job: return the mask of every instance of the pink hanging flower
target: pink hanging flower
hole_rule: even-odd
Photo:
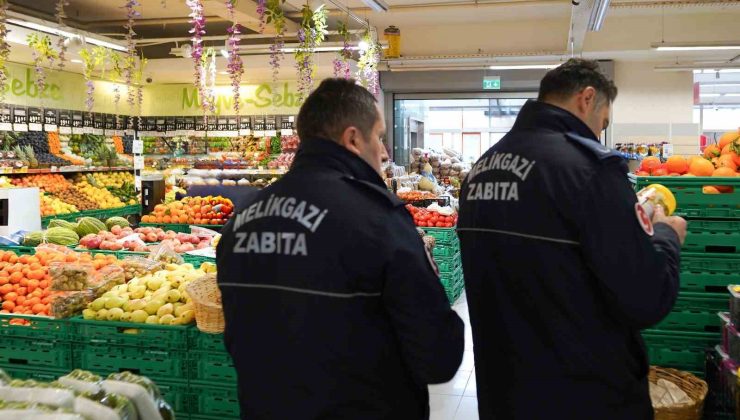
[[[204,9],[201,0],[186,0],[187,6],[191,9],[190,18],[190,22],[193,26],[189,33],[192,34],[192,49],[191,55],[194,62],[194,83],[197,88],[202,108],[206,110],[207,106],[206,101],[207,101],[205,89],[204,71],[202,63],[203,53],[203,43],[202,38],[205,34],[205,17],[203,13]]]
[[[67,43],[67,38],[62,36],[58,36],[56,44],[59,51],[59,61],[58,65],[59,69],[63,69],[65,66],[65,62],[66,52],[68,48]],[[68,0],[58,0],[55,7],[55,16],[57,20],[59,27],[64,27],[64,19],[67,17],[63,7],[70,5],[69,4]]]
[[[134,28],[135,19],[142,15],[134,8],[141,5],[137,0],[126,0],[124,6],[126,10],[127,21],[124,27],[126,34],[125,38],[127,43],[127,49],[125,62],[123,70],[125,82],[127,87],[127,102],[132,112],[135,102],[135,93],[132,87],[132,83],[137,53],[134,43],[134,36],[136,35]]]
[[[4,103],[8,77],[8,72],[6,64],[8,60],[10,52],[10,46],[7,40],[8,30],[6,24],[8,3],[5,1],[0,1],[0,103]]]
[[[266,24],[265,18],[266,12],[266,7],[265,0],[257,0],[257,11],[256,9],[259,19],[259,33],[264,33],[264,31]]]
[[[239,51],[240,31],[238,23],[236,23],[234,15],[234,4],[235,0],[226,0],[226,6],[228,11],[229,19],[234,23],[227,30],[229,37],[227,41],[229,53],[227,68],[232,85],[234,101],[234,111],[238,116],[240,109],[240,89],[241,81],[244,71],[243,63]],[[263,20],[260,24],[263,25]]]

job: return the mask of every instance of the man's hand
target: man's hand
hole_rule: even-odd
[[[676,216],[666,216],[663,206],[659,205],[655,205],[654,214],[652,220],[653,224],[660,223],[664,223],[670,226],[675,230],[679,237],[680,243],[683,246],[686,236],[687,224],[686,220],[680,217]]]

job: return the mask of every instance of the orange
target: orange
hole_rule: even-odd
[[[691,163],[689,167],[689,173],[690,173],[696,176],[711,176],[715,169],[713,164],[709,161],[705,159],[694,159]]]
[[[8,301],[15,302],[18,296],[17,293],[13,292],[8,292],[10,293],[5,294],[3,298],[4,301]]]
[[[12,311],[15,307],[16,306],[14,302],[7,300],[2,303],[2,309],[6,311]]]
[[[717,145],[713,144],[706,146],[705,150],[704,148],[703,156],[708,159],[719,156],[721,151],[721,150]]]
[[[671,173],[675,173],[680,174],[687,173],[689,166],[686,160],[681,156],[672,156],[667,159],[666,164],[666,169]]]
[[[728,167],[720,167],[713,172],[712,176],[717,177],[736,177],[736,173],[735,170]]]
[[[14,284],[18,284],[24,277],[22,273],[20,272],[13,272],[10,276],[10,283]]]
[[[737,129],[736,131],[733,131],[725,133],[721,136],[718,142],[718,148],[724,150],[725,146],[732,143],[739,138],[740,138],[740,134]]]
[[[704,186],[703,189],[703,193],[706,194],[720,194],[720,192],[716,187],[712,186]]]
[[[732,170],[734,173],[737,169],[737,166],[739,166],[735,163],[733,155],[728,154],[726,154],[719,157],[717,167],[720,168],[728,168]]]

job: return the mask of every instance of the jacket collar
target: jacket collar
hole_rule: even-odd
[[[580,119],[570,112],[562,108],[540,101],[530,100],[525,103],[520,112],[511,131],[531,129],[535,128],[540,129],[546,129],[566,133],[574,133],[595,141],[599,141],[589,127]]]
[[[302,140],[296,155],[292,168],[298,168],[312,166],[318,166],[331,168],[343,174],[357,179],[370,182],[386,188],[386,186],[379,174],[366,162],[358,156],[333,141],[320,138],[309,138],[311,139]]]

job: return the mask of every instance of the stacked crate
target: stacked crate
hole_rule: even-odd
[[[637,190],[654,183],[662,184],[672,191],[677,201],[676,214],[685,217],[688,223],[687,236],[681,253],[680,274],[680,289],[677,301],[671,313],[659,324],[643,333],[651,364],[688,371],[703,377],[705,372],[705,351],[715,346],[720,340],[721,327],[716,313],[727,309],[727,285],[738,280],[740,269],[740,180],[731,178],[674,177],[637,178],[636,186]],[[702,188],[707,185],[719,185],[734,189],[724,194],[704,194]]]
[[[73,352],[72,335],[66,321],[40,317],[21,315],[13,315],[12,319],[8,317],[0,318],[0,368],[6,372],[14,378],[42,380],[50,379],[54,380],[58,377],[70,371],[73,366]]]
[[[464,288],[463,274],[461,261],[460,248],[460,243],[455,228],[423,228],[427,234],[434,237],[436,242],[432,252],[434,260],[440,272],[440,279],[451,304],[455,302],[461,294]]]
[[[189,362],[188,358],[189,336],[192,327],[150,324],[135,324],[122,322],[83,320],[80,316],[69,320],[72,336],[74,353],[71,367],[90,371],[101,376],[106,376],[112,373],[127,371],[150,378],[158,385],[163,397],[171,406],[179,419],[188,418],[190,389],[188,380],[189,374]]]
[[[190,370],[189,384],[190,392],[188,410],[190,420],[221,420],[238,419],[240,412],[237,388],[237,375],[231,357],[227,352],[225,348],[222,334],[206,334],[193,327],[190,331],[189,372]]]

